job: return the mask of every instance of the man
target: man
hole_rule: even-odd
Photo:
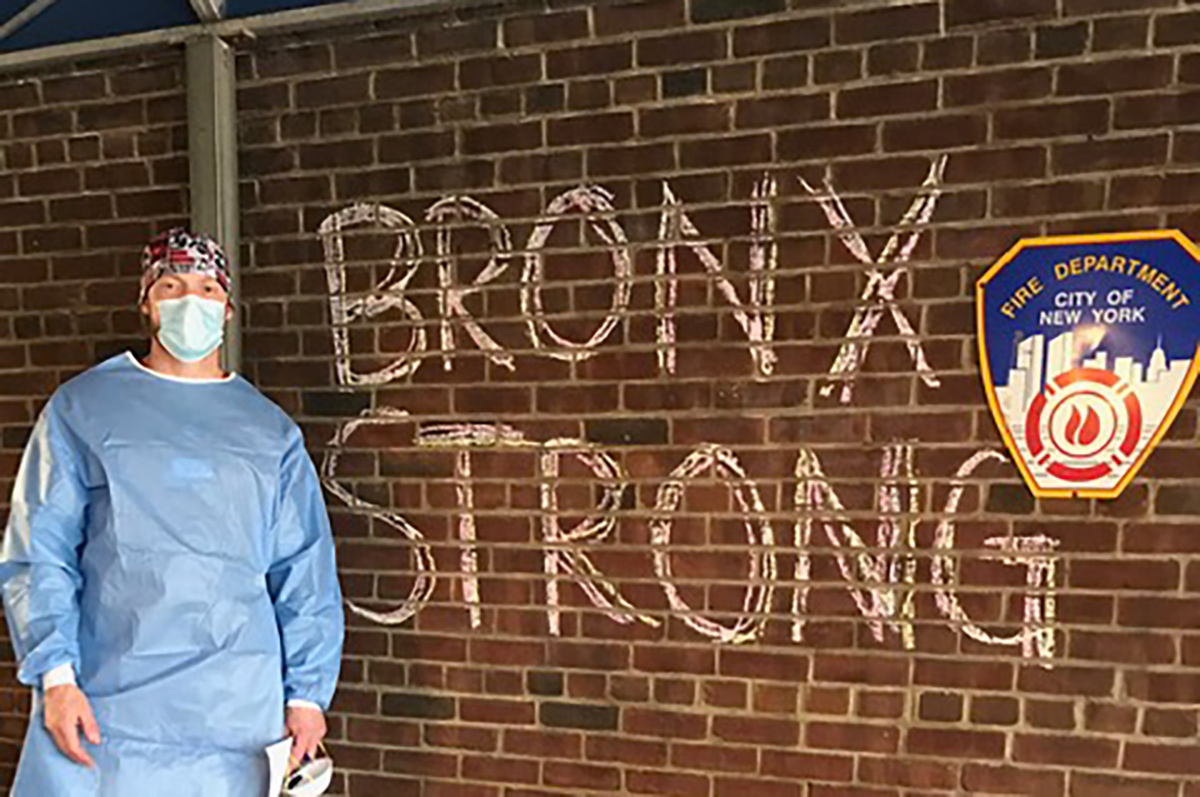
[[[110,358],[58,387],[39,415],[19,468],[0,563],[0,586],[22,683],[35,687],[32,715],[10,797],[259,797],[268,788],[265,746],[291,734],[296,761],[313,752],[326,731],[323,713],[335,691],[344,631],[332,538],[318,477],[296,423],[239,375],[222,373],[218,359],[224,324],[232,316],[227,259],[212,240],[174,229],[151,242],[144,252],[140,307],[152,332],[149,355],[142,362],[130,352]]]

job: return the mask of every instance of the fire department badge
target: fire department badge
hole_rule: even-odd
[[[1038,496],[1115,498],[1128,485],[1182,408],[1200,368],[1200,250],[1178,230],[1020,240],[977,283],[977,314],[981,368],[989,403],[999,430],[1032,492]]]

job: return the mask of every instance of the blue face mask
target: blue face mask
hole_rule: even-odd
[[[157,335],[158,341],[176,358],[185,362],[199,361],[210,354],[220,346],[224,331],[226,304],[221,301],[206,299],[193,295],[187,295],[178,299],[165,299],[158,302],[160,325]]]

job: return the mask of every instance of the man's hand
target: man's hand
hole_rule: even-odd
[[[316,757],[318,743],[325,737],[327,730],[324,714],[318,709],[299,706],[290,706],[286,712],[286,725],[289,735],[293,736],[292,755],[295,767],[307,756]]]
[[[101,743],[99,729],[87,699],[83,692],[75,684],[65,684],[46,689],[44,704],[44,724],[59,749],[71,760],[88,767],[94,767],[94,762],[82,744],[79,733],[81,726],[87,740],[96,746]]]

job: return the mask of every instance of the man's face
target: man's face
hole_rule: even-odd
[[[227,293],[216,278],[201,273],[165,274],[154,282],[148,291],[141,310],[148,318],[152,333],[157,333],[160,325],[158,302],[167,299],[178,299],[190,294],[206,299],[222,302],[226,305],[226,320],[232,315],[232,309],[229,305]]]

